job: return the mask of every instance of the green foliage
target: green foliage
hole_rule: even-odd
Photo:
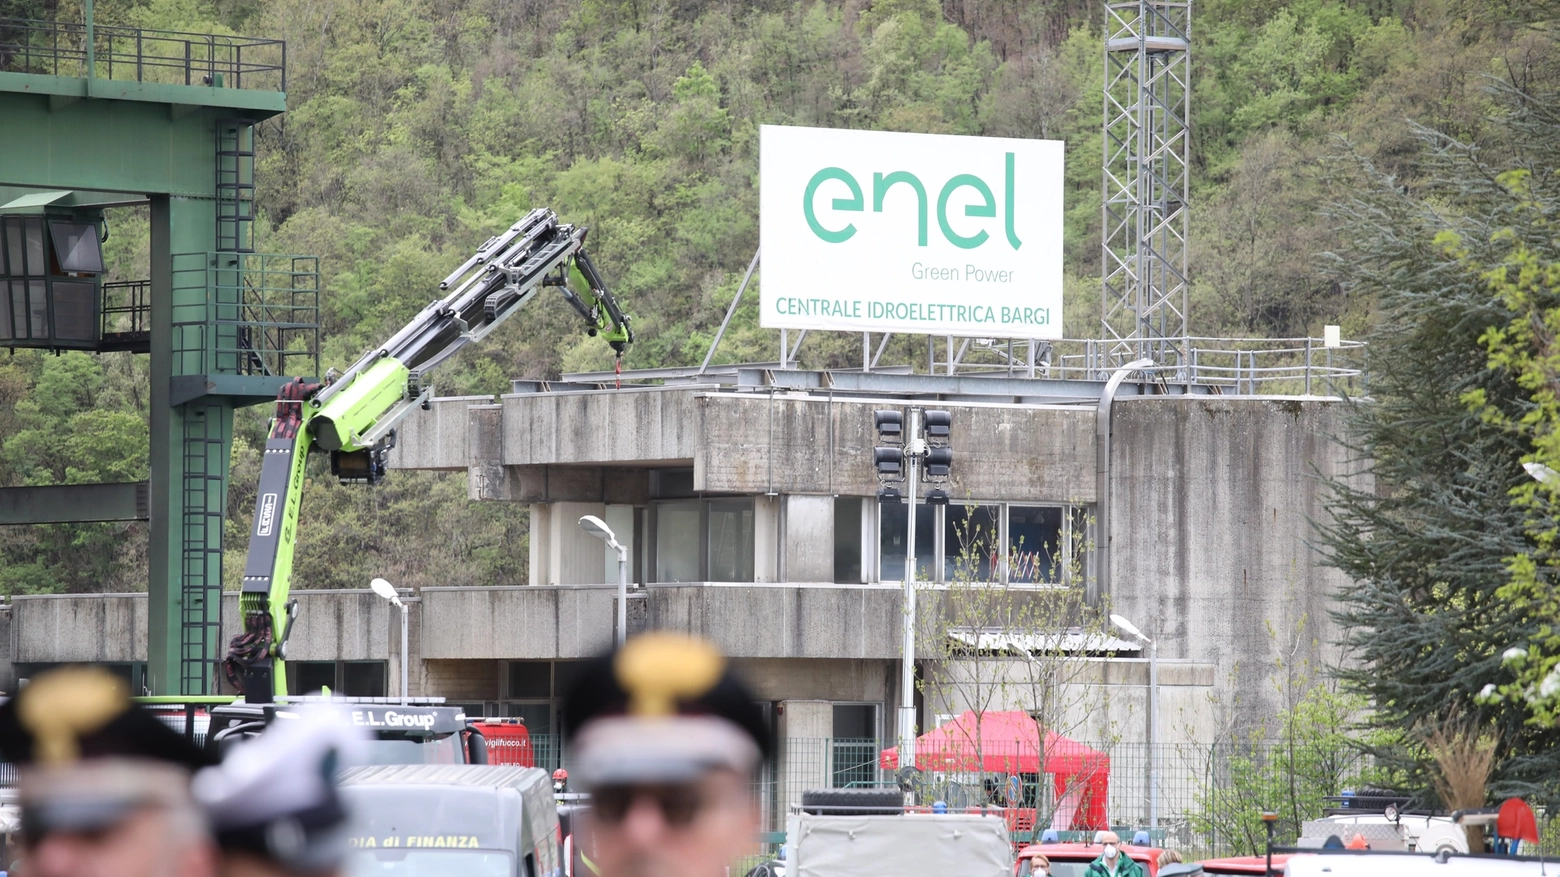
[[[1513,507],[1523,514],[1530,543],[1510,558],[1508,580],[1498,597],[1523,615],[1525,626],[1513,630],[1501,658],[1505,671],[1491,675],[1479,700],[1493,708],[1503,704],[1516,713],[1526,712],[1531,725],[1552,730],[1560,719],[1560,635],[1554,624],[1560,605],[1556,574],[1560,569],[1560,520],[1556,516],[1560,487],[1552,473],[1560,466],[1560,350],[1554,341],[1560,324],[1560,245],[1555,236],[1557,209],[1560,204],[1560,139],[1554,134],[1558,111],[1551,95],[1540,99],[1511,94],[1515,107],[1510,124],[1519,150],[1502,172],[1492,174],[1494,185],[1486,202],[1480,205],[1481,223],[1477,236],[1449,230],[1437,240],[1471,282],[1482,284],[1506,311],[1505,318],[1487,329],[1479,339],[1488,352],[1488,368],[1516,385],[1516,405],[1495,397],[1485,388],[1472,388],[1461,397],[1489,425],[1511,435],[1525,454],[1522,461],[1540,466],[1543,480],[1520,478],[1511,491]]]
[[[1324,684],[1314,684],[1288,709],[1274,718],[1276,727],[1255,728],[1248,739],[1219,743],[1210,753],[1205,770],[1211,772],[1189,818],[1196,835],[1217,840],[1220,849],[1247,855],[1260,855],[1266,847],[1266,828],[1260,816],[1265,811],[1279,814],[1274,836],[1279,844],[1294,842],[1306,821],[1322,817],[1330,797],[1382,781],[1381,772],[1373,769],[1361,748],[1361,737],[1353,728],[1368,706],[1365,699]]]
[[[1337,255],[1338,275],[1382,309],[1381,327],[1371,336],[1372,400],[1351,405],[1350,433],[1365,471],[1359,477],[1330,480],[1333,519],[1320,530],[1328,558],[1355,581],[1337,596],[1351,667],[1341,674],[1352,690],[1369,695],[1381,724],[1407,730],[1436,725],[1452,714],[1488,731],[1499,742],[1491,794],[1557,800],[1560,731],[1525,723],[1526,711],[1480,695],[1484,688],[1513,682],[1500,657],[1509,646],[1543,636],[1549,618],[1505,588],[1508,558],[1532,553],[1534,524],[1510,495],[1530,482],[1518,464],[1532,449],[1530,437],[1510,425],[1523,422],[1534,402],[1512,371],[1487,368],[1487,343],[1511,336],[1487,327],[1510,327],[1517,316],[1478,266],[1508,264],[1512,253],[1513,190],[1500,182],[1503,169],[1556,166],[1554,127],[1519,124],[1521,114],[1506,114],[1502,149],[1485,151],[1422,128],[1424,177],[1414,188],[1364,165],[1356,196],[1333,213],[1351,246]],[[1425,753],[1400,747],[1379,749],[1378,758],[1403,769],[1428,797]],[[1532,95],[1506,94],[1513,110],[1532,101]]]

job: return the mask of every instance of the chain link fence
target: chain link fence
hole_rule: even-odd
[[[1150,831],[1153,843],[1200,856],[1260,854],[1267,835],[1259,816],[1264,809],[1280,813],[1279,840],[1292,842],[1303,822],[1324,815],[1325,798],[1363,787],[1369,780],[1370,761],[1354,750],[1263,744],[1238,745],[1094,743],[1085,746],[1100,757],[1083,764],[1057,759],[1042,773],[1022,770],[1037,765],[1035,746],[986,746],[980,751],[922,753],[921,770],[909,781],[914,803],[925,807],[942,800],[952,811],[994,805],[1005,809],[1016,843],[1036,839],[1049,828],[1057,829],[1063,840],[1090,840],[1094,829],[1109,826],[1129,840],[1139,830]],[[777,741],[776,757],[753,786],[767,832],[783,832],[787,813],[805,790],[819,788],[900,787],[895,773],[879,766],[883,740],[848,738],[788,738]],[[1103,771],[1104,809],[1090,807],[1084,785]],[[1090,824],[1084,814],[1103,812],[1104,825]],[[1011,787],[1019,793],[1010,801]]]

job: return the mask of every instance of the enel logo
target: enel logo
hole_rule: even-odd
[[[941,233],[954,246],[964,249],[976,249],[990,238],[984,228],[968,235],[961,234],[952,227],[948,215],[948,201],[959,188],[968,187],[980,196],[980,202],[964,206],[965,217],[996,218],[997,204],[991,188],[984,180],[972,174],[962,173],[951,177],[942,187],[937,197],[936,216]],[[843,243],[855,235],[858,229],[852,222],[838,229],[826,228],[819,220],[813,207],[818,187],[831,180],[839,181],[849,189],[850,197],[833,199],[832,208],[836,211],[865,211],[864,191],[854,176],[839,167],[826,167],[813,174],[805,189],[802,208],[808,226],[817,237],[828,243]],[[917,245],[923,247],[928,246],[928,193],[920,179],[906,170],[886,174],[874,172],[872,186],[872,212],[881,213],[885,197],[894,186],[902,184],[909,187],[917,197]],[[1015,159],[1013,153],[1005,153],[1004,228],[1006,240],[1015,251],[1022,245],[1015,231]]]

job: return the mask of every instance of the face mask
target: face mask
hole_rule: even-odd
[[[1104,858],[1109,861],[1114,860],[1117,856],[1118,851],[1116,846],[1112,844],[1108,844],[1104,846],[1103,853]]]
[[[1032,877],[1048,877],[1048,872],[1045,866],[1036,866],[1032,868],[1031,873]]]

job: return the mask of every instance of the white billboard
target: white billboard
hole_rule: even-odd
[[[1063,142],[1051,141],[772,126],[762,126],[760,148],[761,327],[1048,339],[1062,338]]]

